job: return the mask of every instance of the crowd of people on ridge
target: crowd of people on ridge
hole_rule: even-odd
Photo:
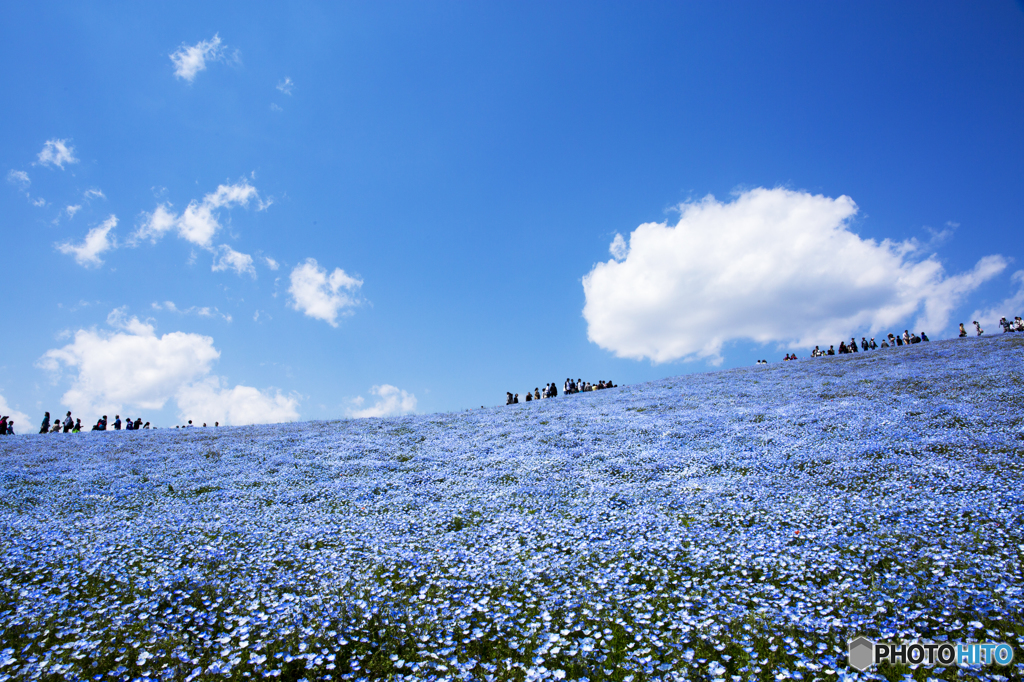
[[[45,412],[38,434],[55,433],[80,433],[83,429],[80,419],[72,418],[72,412],[68,410],[64,419],[51,419],[51,412]],[[120,415],[116,415],[112,424],[108,421],[108,415],[104,415],[91,427],[91,431],[126,430],[145,430],[157,428],[147,421],[143,423],[141,418],[121,420]],[[16,435],[14,429],[14,420],[7,416],[0,415],[0,435]],[[195,427],[191,419],[186,425],[175,426],[175,428],[190,428]],[[219,427],[219,421],[214,423],[214,427]],[[203,423],[201,427],[207,427],[207,423]]]
[[[611,380],[606,381],[601,380],[595,385],[578,378],[575,382],[567,377],[563,386],[563,393],[567,395],[617,387]],[[527,391],[523,402],[552,398],[558,396],[557,385],[553,382],[546,385],[542,391],[538,386],[532,391]],[[506,405],[516,404],[520,403],[519,393],[506,392]]]
[[[828,350],[821,350],[818,345],[811,351],[810,356],[815,357],[829,356],[861,352],[870,350],[916,344],[929,341],[927,334],[923,331],[918,335],[905,330],[902,335],[895,335],[891,333],[883,337],[880,346],[873,337],[869,340],[862,336],[859,346],[855,338],[851,336],[850,343],[840,342],[838,352],[831,344]],[[1014,332],[1024,332],[1024,320],[1019,315],[1009,322],[1005,317],[1001,318],[999,323],[1005,333]],[[959,338],[967,337],[968,333],[963,323],[959,323]],[[984,331],[977,321],[973,321],[977,337],[983,335]],[[787,353],[782,361],[789,361],[799,359],[795,353]],[[758,360],[756,365],[765,365],[769,364],[767,360]]]
[[[40,428],[39,433],[80,433],[83,429],[80,418],[73,420],[71,411],[67,411],[66,415],[63,421],[59,419],[53,419],[51,424],[51,416],[49,412],[45,412]],[[122,422],[120,416],[116,414],[113,424],[109,423],[107,415],[103,415],[91,428],[92,431],[123,430],[139,430],[152,428],[149,421],[144,423],[140,417],[133,420],[129,418]]]

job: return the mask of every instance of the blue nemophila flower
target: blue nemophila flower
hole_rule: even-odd
[[[31,436],[0,440],[3,539],[0,549],[0,676],[208,679],[274,677],[317,679],[628,679],[812,679],[818,675],[880,680],[845,668],[845,639],[852,634],[937,640],[1017,638],[1021,605],[1020,403],[1008,376],[1020,370],[1020,351],[1010,338],[908,349],[690,376],[493,410],[373,420],[231,428],[210,433],[162,431],[61,439]]]

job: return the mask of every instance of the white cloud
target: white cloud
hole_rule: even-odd
[[[116,243],[109,236],[110,231],[117,225],[118,221],[115,215],[111,215],[106,221],[90,230],[81,244],[75,245],[68,242],[57,244],[57,248],[63,253],[72,255],[79,264],[86,267],[102,265],[103,261],[99,257],[101,253],[116,247]]]
[[[268,257],[264,257],[264,260],[267,266],[270,270],[275,271],[279,269],[279,263],[275,259]]]
[[[13,420],[13,426],[15,433],[19,435],[38,432],[38,423],[33,429],[31,420],[26,414],[15,409],[9,405],[3,395],[0,395],[0,416],[5,416],[9,417],[9,422]],[[42,420],[42,415],[40,415],[40,424]]]
[[[179,308],[171,301],[164,301],[163,303],[157,302],[152,302],[151,307],[155,310],[163,310],[184,315],[195,315],[206,318],[220,318],[228,322],[232,322],[233,318],[230,314],[223,313],[216,307],[202,306],[204,307],[194,306],[184,309]]]
[[[970,317],[970,321],[977,320],[985,331],[990,333],[1003,331],[998,323],[1000,318],[1004,317],[1011,321],[1018,316],[1024,317],[1024,270],[1019,270],[1013,273],[1011,280],[1018,285],[1017,291],[1006,299],[986,310],[975,310]]]
[[[778,342],[796,348],[835,343],[854,334],[884,332],[916,315],[913,327],[936,335],[946,327],[951,313],[964,296],[1007,267],[1005,257],[986,256],[969,272],[947,277],[935,256],[913,260],[922,248],[916,241],[894,242],[863,239],[849,229],[849,220],[858,212],[854,201],[845,195],[835,199],[791,190],[758,188],[738,195],[730,204],[710,198],[682,205],[680,220],[674,227],[664,223],[646,223],[633,231],[627,244],[611,244],[616,260],[599,263],[583,278],[589,339],[620,357],[658,361],[703,358],[720,363],[723,344],[745,338],[761,343]]]
[[[30,186],[31,181],[28,175],[25,171],[15,170],[11,169],[6,176],[8,182],[17,186],[22,190],[26,190]]]
[[[199,72],[205,70],[207,61],[219,61],[224,59],[225,50],[217,33],[211,40],[201,41],[194,45],[190,46],[182,44],[175,52],[169,55],[175,68],[174,72],[176,77],[192,83]]]
[[[90,200],[96,198],[106,199],[105,194],[101,190],[97,189],[90,189],[83,192],[83,195],[86,200]]]
[[[356,293],[363,283],[360,279],[348,275],[338,267],[328,276],[326,269],[320,267],[315,259],[309,257],[305,262],[295,267],[291,273],[289,292],[292,297],[291,306],[311,317],[323,320],[336,327],[339,314],[345,315],[347,310],[359,304]]]
[[[143,223],[130,238],[129,243],[135,244],[144,239],[148,239],[154,243],[166,233],[176,226],[177,216],[169,210],[170,204],[163,204],[157,206],[153,212],[145,215]]]
[[[221,388],[221,379],[211,375],[212,365],[221,356],[210,337],[192,333],[174,332],[158,336],[153,325],[128,316],[123,309],[116,309],[108,316],[107,321],[114,331],[77,330],[72,343],[44,354],[39,363],[42,368],[58,373],[64,368],[74,372],[72,387],[62,396],[62,402],[75,412],[98,416],[122,412],[126,407],[135,410],[160,410],[171,399],[175,400],[181,413],[194,420],[235,424],[295,419],[297,400],[243,386]]]
[[[215,192],[205,195],[201,201],[192,200],[180,216],[171,211],[171,204],[160,204],[152,213],[144,214],[143,222],[131,236],[131,245],[147,239],[154,243],[171,229],[177,230],[179,237],[207,249],[212,249],[212,239],[221,228],[217,209],[238,206],[248,206],[250,202],[255,202],[257,210],[264,210],[271,205],[271,201],[264,202],[259,197],[257,190],[245,180],[232,185],[220,185]]]
[[[291,95],[294,87],[294,84],[290,77],[285,77],[285,79],[277,84],[277,89],[287,95]]]
[[[298,400],[293,396],[285,396],[278,391],[272,395],[252,387],[238,385],[232,388],[222,388],[220,378],[209,377],[202,381],[182,387],[175,395],[180,417],[184,422],[190,419],[195,423],[215,423],[238,425],[258,423],[274,423],[294,421],[299,417],[297,410]]]
[[[269,107],[271,111],[280,112],[284,111],[282,110],[284,109],[275,103],[271,103]]]
[[[379,386],[373,386],[370,393],[378,396],[376,403],[363,409],[349,409],[347,413],[349,417],[360,418],[394,416],[412,413],[416,410],[417,400],[414,395],[391,385],[384,384]],[[361,396],[354,401],[358,406],[365,402]]]
[[[235,251],[226,245],[219,245],[218,250],[219,255],[212,265],[212,271],[218,271],[233,270],[239,275],[248,274],[256,279],[256,271],[253,262],[253,258],[249,255]]]
[[[41,197],[31,201],[32,205],[36,206],[37,207],[44,207],[46,204],[46,200]]]
[[[616,233],[615,237],[612,242],[608,250],[615,260],[620,261],[625,260],[628,250],[627,244],[621,234]]]
[[[175,332],[157,336],[154,327],[135,318],[127,318],[123,310],[117,309],[108,316],[107,323],[118,331],[77,330],[73,343],[45,353],[40,363],[47,369],[58,370],[61,365],[78,371],[71,387],[61,399],[72,411],[99,414],[119,411],[124,406],[153,410],[159,409],[184,385],[205,377],[220,354],[214,347],[212,338],[191,333]]]
[[[68,140],[62,139],[52,139],[45,142],[43,149],[39,152],[38,157],[37,164],[47,166],[54,165],[63,169],[65,164],[72,164],[80,162],[74,155],[74,147],[67,144]]]
[[[68,205],[65,210],[67,214],[69,219],[73,218],[76,213],[81,209],[81,205]]]

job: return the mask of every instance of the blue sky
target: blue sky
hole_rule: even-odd
[[[235,423],[455,410],[503,403],[504,394],[576,377],[625,383],[746,364],[854,336],[923,327],[934,337],[951,336],[958,322],[1024,314],[1022,216],[1024,212],[1024,14],[1019,3],[386,3],[339,4],[38,4],[6,6],[0,29],[6,111],[0,137],[4,312],[0,365],[0,410],[37,423],[43,411],[73,411],[87,423],[105,411],[141,417],[166,427],[189,419]]]

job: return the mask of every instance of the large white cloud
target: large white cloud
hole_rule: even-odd
[[[225,50],[217,33],[211,40],[201,41],[194,45],[182,45],[173,53],[169,55],[174,65],[174,72],[176,77],[192,83],[199,72],[205,70],[207,61],[223,60]]]
[[[349,313],[351,308],[359,304],[356,291],[364,284],[362,280],[348,275],[342,269],[336,268],[329,276],[325,268],[320,267],[315,259],[309,257],[305,262],[295,267],[291,273],[289,292],[292,297],[291,306],[309,316],[326,321],[333,326],[338,327],[337,317]]]
[[[22,412],[11,407],[7,402],[3,395],[0,395],[0,416],[5,416],[9,417],[9,422],[13,420],[13,427],[16,434],[20,435],[34,433],[38,432],[39,425],[42,421],[42,414],[39,418],[39,423],[35,423],[31,422],[29,416]]]
[[[130,243],[135,244],[143,240],[155,242],[171,230],[176,230],[180,237],[198,246],[212,250],[212,240],[221,227],[218,209],[236,206],[248,206],[250,202],[254,202],[258,210],[265,210],[270,204],[261,200],[255,187],[243,180],[235,184],[218,186],[217,190],[204,196],[201,201],[192,200],[180,215],[173,212],[170,204],[161,204],[151,213],[145,214],[142,223],[132,235]]]
[[[40,361],[40,366],[55,372],[65,368],[74,372],[72,385],[61,399],[74,412],[92,419],[99,415],[121,413],[126,408],[137,410],[161,410],[169,400],[174,399],[181,413],[194,413],[193,419],[235,424],[295,419],[297,400],[267,393],[248,387],[220,388],[221,380],[211,375],[213,363],[221,356],[210,337],[192,333],[174,332],[158,336],[152,324],[128,316],[121,308],[112,312],[107,319],[112,331],[77,330],[72,343],[44,354]],[[213,410],[216,401],[221,401],[221,407]],[[209,418],[201,411],[216,415]]]
[[[55,165],[63,169],[65,164],[72,164],[80,162],[74,155],[74,147],[67,144],[68,140],[64,139],[52,139],[45,142],[43,148],[39,153],[37,157],[37,164],[45,166]]]
[[[215,422],[236,425],[259,423],[278,423],[298,420],[299,415],[297,411],[298,400],[291,396],[284,396],[279,391],[272,395],[252,387],[238,385],[232,388],[221,387],[221,380],[216,377],[210,377],[205,380],[184,386],[177,392],[176,397],[180,418],[184,421],[191,420],[196,424],[207,423],[211,425]]]
[[[354,400],[356,406],[347,411],[349,417],[361,418],[395,416],[412,413],[416,410],[417,400],[415,396],[392,385],[385,384],[378,386],[372,386],[370,393],[379,397],[374,404],[364,408],[359,407],[365,402],[361,396]]]
[[[758,188],[738,195],[731,203],[719,202],[712,197],[682,205],[678,224],[646,223],[633,230],[627,243],[617,235],[610,248],[614,259],[597,264],[583,279],[588,339],[619,356],[661,362],[702,357],[720,363],[723,344],[739,339],[783,343],[794,349],[835,343],[854,334],[882,332],[912,323],[915,330],[937,334],[946,328],[951,313],[964,296],[1007,267],[1001,255],[982,258],[970,272],[948,277],[935,256],[921,257],[922,245],[914,240],[898,242],[863,239],[848,228],[858,208],[850,197],[831,198],[797,191]]]
[[[76,245],[69,242],[57,244],[58,250],[65,254],[72,255],[79,264],[86,267],[97,267],[103,264],[100,254],[116,247],[115,241],[110,237],[110,233],[118,222],[116,215],[111,215],[108,219],[88,232],[82,243]],[[73,208],[76,212],[79,207],[69,207],[69,215],[74,216]]]
[[[1002,301],[985,310],[975,310],[969,321],[977,320],[987,333],[1001,332],[1002,330],[998,323],[1003,317],[1012,322],[1015,317],[1020,316],[1024,317],[1024,270],[1018,270],[1011,276],[1011,281],[1016,283],[1018,287],[1017,291]]]

